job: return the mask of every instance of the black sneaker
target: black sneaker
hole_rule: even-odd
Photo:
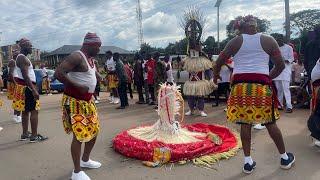
[[[295,161],[295,156],[291,153],[287,153],[288,158],[289,159],[285,160],[281,158],[281,163],[280,167],[283,169],[286,169],[287,170],[291,168]]]
[[[120,106],[115,109],[125,109],[125,106]]]
[[[31,136],[30,138],[30,142],[32,143],[44,141],[48,139],[48,137],[43,136],[39,134],[35,136]]]
[[[154,103],[153,101],[148,104],[150,105],[156,105],[155,102]]]
[[[251,174],[256,167],[256,163],[254,160],[252,165],[251,165],[248,163],[245,164],[243,168],[243,172],[247,174]]]
[[[294,111],[290,108],[287,108],[285,112],[288,113],[292,113]]]
[[[136,102],[136,104],[145,104],[145,102],[143,101],[140,101]]]
[[[27,134],[22,134],[20,138],[20,141],[25,141],[29,139],[32,135],[30,132],[27,132]]]

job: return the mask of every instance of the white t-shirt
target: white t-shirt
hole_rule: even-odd
[[[172,82],[172,84],[174,80],[173,75],[171,62],[170,61],[167,63],[165,63],[167,68],[168,64],[170,67],[170,69],[166,71],[167,73],[167,82]]]
[[[145,66],[147,62],[147,60],[143,60],[143,65],[142,63],[143,71],[144,80],[147,80],[147,72],[145,72]]]
[[[288,60],[290,62],[289,64],[285,63],[285,68],[278,77],[277,77],[272,80],[278,80],[291,81],[292,65],[292,64],[294,60],[293,50],[292,47],[286,44],[284,44],[284,45],[280,47],[280,51],[283,58],[283,60]]]
[[[217,82],[220,83],[230,82],[230,79],[232,71],[225,65],[224,64],[221,68],[220,74],[221,78],[222,79]],[[230,64],[228,64],[232,69],[234,64],[233,62]]]
[[[112,56],[109,60],[108,58],[105,64],[107,67],[108,71],[115,71],[115,60],[114,62],[113,58]]]
[[[296,83],[300,83],[301,81],[301,72],[302,74],[304,70],[304,66],[303,64],[299,65],[298,63],[293,63],[292,70],[294,74],[294,79],[292,80]]]
[[[316,64],[313,69],[311,73],[311,81],[313,82],[319,79],[320,79],[320,57],[319,59],[316,63]]]
[[[43,68],[42,69],[42,73],[43,77],[47,77],[48,76],[47,72],[48,73],[47,69],[45,67]]]

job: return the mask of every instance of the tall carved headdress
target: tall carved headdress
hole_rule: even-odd
[[[201,38],[203,30],[204,25],[206,20],[205,19],[203,15],[198,8],[194,7],[189,7],[184,13],[183,17],[181,21],[181,26],[183,27],[186,37],[188,41],[188,45],[187,52],[189,55],[189,50],[195,50],[199,52],[201,52]]]

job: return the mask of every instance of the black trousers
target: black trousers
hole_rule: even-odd
[[[99,96],[100,90],[101,90],[100,85],[99,81],[98,83],[97,81],[97,85],[96,85],[94,94],[95,96]]]
[[[144,102],[143,91],[143,85],[139,85],[141,84],[137,85],[136,85],[139,98],[139,102]]]
[[[134,98],[133,97],[132,84],[131,83],[127,83],[127,87],[129,91],[130,97],[130,98]]]
[[[127,83],[119,83],[118,88],[118,92],[120,100],[120,106],[123,107],[127,106],[128,105],[127,90]]]
[[[215,93],[215,98],[216,104],[218,107],[219,101],[219,97],[221,94],[225,94],[227,100],[228,96],[229,98],[230,88],[230,83],[228,82],[224,82],[222,83],[218,83],[218,88]]]
[[[151,96],[151,101],[155,102],[155,91],[154,84],[150,85],[151,84],[148,85],[149,93]]]

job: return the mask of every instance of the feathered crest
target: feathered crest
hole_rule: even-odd
[[[207,21],[206,17],[203,14],[200,10],[199,7],[195,6],[189,6],[184,12],[184,13],[181,19],[180,24],[181,28],[184,30],[186,26],[190,20],[195,20],[199,22],[202,27],[204,27]]]

